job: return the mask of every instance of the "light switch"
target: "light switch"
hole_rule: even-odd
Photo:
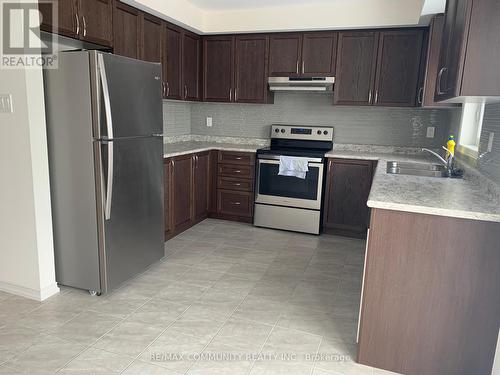
[[[206,126],[208,127],[212,127],[212,119],[213,121],[212,117],[207,117],[206,120]]]
[[[12,101],[12,96],[9,94],[0,94],[0,113],[11,113],[13,112]]]
[[[435,136],[435,127],[427,127],[427,131],[426,136],[428,138],[434,138]]]

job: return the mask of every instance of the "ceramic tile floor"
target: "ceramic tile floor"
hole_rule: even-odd
[[[388,373],[353,363],[365,246],[365,241],[325,235],[313,236],[256,228],[249,225],[213,220],[207,220],[166,243],[166,258],[110,295],[93,298],[85,292],[65,287],[60,294],[40,303],[0,292],[0,374],[167,374],[290,375],[379,374]]]

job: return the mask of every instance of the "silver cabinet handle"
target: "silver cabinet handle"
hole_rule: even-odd
[[[83,37],[86,37],[87,33],[87,24],[85,16],[82,16],[83,24]]]
[[[111,208],[113,189],[114,159],[113,148],[113,131],[112,116],[108,83],[103,56],[102,54],[98,54],[98,59],[99,71],[102,87],[103,97],[105,110],[105,114],[107,126],[108,163],[106,195],[105,204],[105,219],[108,220],[111,218]]]
[[[237,88],[235,88],[234,91],[234,100],[236,103],[237,99]]]
[[[235,160],[242,160],[242,157],[235,157]]]
[[[234,186],[241,186],[241,183],[234,183]]]
[[[369,93],[368,103],[371,104],[372,98],[372,90],[370,90]]]
[[[374,103],[376,103],[374,104],[378,103],[378,94],[379,94],[378,90],[376,90]]]
[[[302,74],[306,73],[305,72],[305,63],[303,59],[302,64]]]
[[[187,99],[188,91],[187,84],[185,84],[184,87],[184,99]]]
[[[75,13],[76,25],[76,34],[79,35],[80,33],[80,24],[79,17],[77,13]]]
[[[230,204],[239,206],[240,204],[241,206],[241,202],[230,202]]]
[[[296,74],[299,74],[299,60],[297,60],[296,63]]]
[[[165,98],[166,96],[166,86],[164,82],[162,82],[162,97]]]
[[[169,97],[170,89],[168,81],[166,83],[166,97]]]
[[[420,87],[417,98],[418,104],[423,104],[423,99],[424,87]]]
[[[442,86],[442,77],[443,73],[448,69],[446,67],[442,67],[438,74],[437,83],[437,87],[438,95],[443,95],[445,92],[441,90]]]
[[[235,170],[235,173],[241,173],[241,170]]]
[[[229,91],[229,101],[232,102],[232,88],[230,88]]]

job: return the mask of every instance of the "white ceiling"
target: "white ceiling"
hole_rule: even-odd
[[[122,0],[125,2],[157,15],[174,23],[203,34],[290,31],[324,30],[335,29],[354,29],[392,27],[403,27],[429,24],[430,14],[443,12],[446,0]]]
[[[199,0],[187,0],[195,6],[204,10],[220,10],[243,9],[267,7],[283,6],[294,5],[309,4],[336,3],[350,1],[354,0],[270,0]]]

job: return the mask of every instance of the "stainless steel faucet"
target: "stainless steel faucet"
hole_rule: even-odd
[[[422,148],[422,152],[427,152],[433,155],[441,161],[442,163],[446,168],[448,176],[451,176],[453,169],[453,162],[454,156],[451,152],[447,160],[441,156],[437,153],[431,150],[426,148]],[[448,150],[444,147],[442,148],[448,152]]]

